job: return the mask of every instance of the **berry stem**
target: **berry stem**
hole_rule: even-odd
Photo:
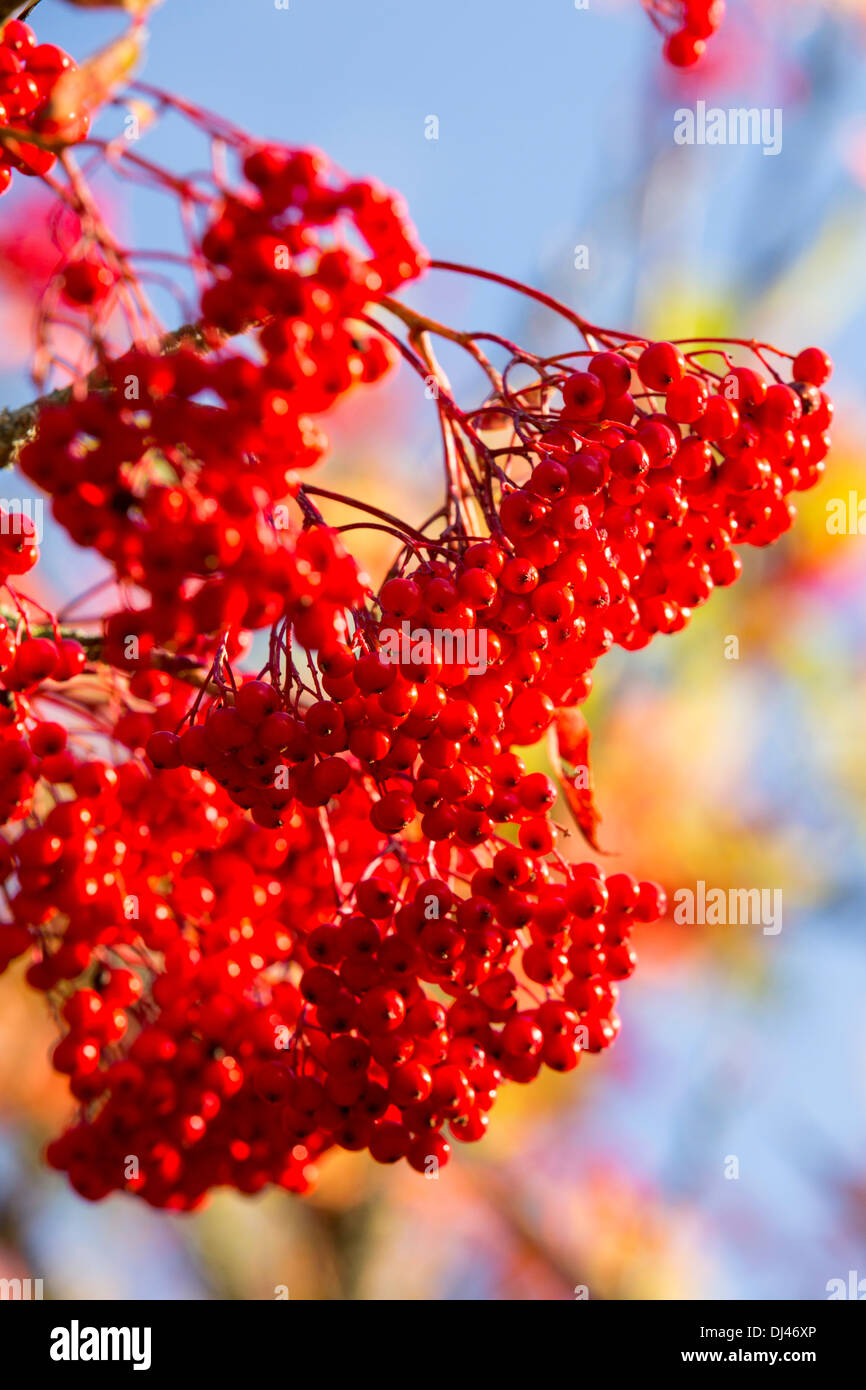
[[[472,276],[502,285],[536,301],[573,324],[580,332],[590,347],[592,338],[609,346],[614,341],[632,341],[635,335],[596,327],[554,298],[544,292],[525,285],[520,282],[498,273],[447,261],[432,260],[429,268]]]

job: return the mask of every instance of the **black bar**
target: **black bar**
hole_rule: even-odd
[[[380,1310],[376,1302],[359,1308],[331,1302],[314,1311],[291,1298],[252,1302],[120,1302],[0,1301],[0,1328],[7,1351],[16,1346],[23,1356],[22,1372],[33,1370],[53,1382],[133,1375],[133,1383],[175,1372],[213,1378],[206,1390],[227,1384],[233,1376],[245,1376],[238,1390],[257,1390],[263,1376],[280,1376],[284,1385],[300,1377],[310,1359],[320,1357],[319,1374],[332,1381],[342,1358],[356,1376],[375,1377],[378,1356],[394,1371],[410,1351],[409,1365],[423,1362],[446,1371],[454,1355],[465,1377],[468,1361],[476,1357],[488,1380],[499,1363],[506,1369],[519,1348],[540,1369],[553,1356],[571,1384],[578,1384],[599,1359],[609,1372],[663,1375],[676,1368],[700,1376],[707,1367],[735,1373],[754,1367],[770,1373],[795,1366],[809,1370],[824,1382],[837,1370],[862,1377],[862,1346],[866,1323],[858,1302],[834,1301],[600,1302],[573,1300],[544,1314],[524,1306],[518,1322],[504,1303],[465,1314],[417,1310],[411,1301]]]

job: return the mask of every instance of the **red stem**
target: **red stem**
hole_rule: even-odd
[[[636,335],[596,327],[552,297],[543,292],[524,285],[520,282],[498,273],[447,261],[431,260],[430,268],[468,275],[487,280],[504,286],[533,299],[574,324],[586,339],[591,336],[602,340],[606,337],[631,341]]]

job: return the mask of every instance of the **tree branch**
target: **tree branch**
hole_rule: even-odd
[[[98,389],[105,384],[105,369],[100,365],[81,381],[57,390],[20,407],[0,409],[0,469],[14,466],[22,448],[35,437],[40,411],[47,406],[63,404],[74,398],[77,391]],[[191,345],[203,352],[213,351],[223,344],[230,335],[214,329],[195,324],[187,324],[168,334],[158,342],[159,355],[168,355],[184,346]]]
[[[197,661],[193,658],[157,649],[149,654],[149,667],[169,674],[176,679],[199,689],[206,687],[209,694],[221,693],[220,688],[209,679],[212,666]],[[33,637],[54,640],[58,635],[78,642],[91,662],[102,661],[103,638],[101,634],[86,632],[78,628],[60,623],[55,626],[45,622],[29,624],[29,634]],[[0,617],[14,632],[21,615],[10,610],[0,609]]]

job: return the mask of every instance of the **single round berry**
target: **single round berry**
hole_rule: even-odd
[[[682,378],[685,370],[685,360],[681,350],[672,343],[660,342],[648,346],[640,355],[637,365],[637,372],[642,382],[652,392],[666,392],[671,385]]]

